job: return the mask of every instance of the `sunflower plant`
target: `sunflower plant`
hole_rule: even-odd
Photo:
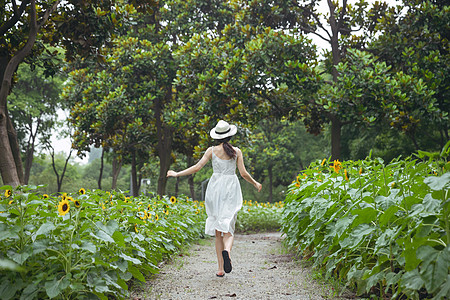
[[[285,243],[312,260],[315,266],[323,271],[326,277],[335,276],[345,284],[356,289],[357,293],[363,296],[376,294],[384,299],[446,299],[450,294],[450,161],[450,141],[440,153],[419,152],[416,156],[403,159],[398,158],[387,164],[383,160],[369,158],[361,161],[331,162],[327,160],[313,162],[308,169],[304,170],[290,186],[283,211],[282,230],[286,235]]]
[[[272,231],[278,231],[281,226],[281,221],[282,211],[284,203],[280,201],[272,203],[268,202],[261,202],[250,200],[244,200],[242,208],[239,212],[236,224],[236,232],[241,233],[263,232]]]
[[[120,192],[91,191],[82,189],[77,193],[57,195],[41,195],[37,186],[23,186],[15,189],[10,186],[0,187],[7,196],[0,199],[0,299],[9,299],[19,298],[28,299],[59,298],[63,299],[78,298],[98,298],[102,299],[115,298],[122,299],[127,297],[130,280],[145,281],[145,276],[158,272],[158,263],[171,255],[187,242],[202,236],[205,215],[204,208],[188,198],[150,197],[129,198]]]

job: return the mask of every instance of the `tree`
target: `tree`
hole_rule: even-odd
[[[63,109],[62,103],[59,100],[59,94],[64,79],[61,74],[45,77],[43,67],[21,64],[19,67],[18,74],[19,79],[15,85],[9,98],[11,104],[10,111],[12,121],[17,132],[20,147],[25,150],[24,183],[28,184],[30,173],[39,136],[43,138],[50,136],[50,132],[54,126],[57,115],[57,108]]]
[[[450,19],[448,12],[449,6],[447,1],[416,1],[404,0],[403,4],[381,18],[377,28],[382,34],[369,45],[369,51],[392,67],[391,72],[402,72],[407,75],[416,78],[433,91],[434,106],[439,110],[438,115],[428,115],[425,110],[420,111],[420,100],[414,105],[410,105],[408,101],[399,107],[400,114],[391,119],[391,126],[405,133],[413,142],[416,149],[426,149],[436,144],[435,150],[441,149],[449,139],[449,135],[450,89],[450,64],[449,43],[450,37],[448,26]],[[431,141],[424,139],[424,137],[432,137]]]
[[[328,12],[324,14],[319,11],[319,5],[325,1],[307,0],[294,3],[294,9],[297,14],[297,20],[296,27],[303,32],[307,34],[314,34],[329,44],[330,48],[325,50],[325,71],[329,74],[331,74],[332,82],[336,82],[340,75],[336,67],[341,61],[345,60],[347,50],[351,48],[364,49],[368,41],[373,37],[376,32],[375,28],[379,18],[384,15],[389,8],[386,3],[376,1],[370,9],[368,9],[368,2],[364,0],[359,0],[352,5],[346,0],[342,0],[341,4],[337,1],[327,0]],[[329,111],[327,106],[322,105],[319,100],[319,105],[316,109],[317,114],[324,115],[331,124],[331,151],[333,160],[341,158],[341,129],[347,122],[342,120],[341,116],[337,115],[332,111]],[[316,130],[321,130],[324,120],[321,122],[315,122]],[[323,86],[323,90],[327,90],[328,86]],[[362,30],[364,34],[358,35]]]
[[[195,123],[199,118],[179,120],[172,111],[183,109],[191,104],[181,102],[174,84],[175,73],[180,67],[179,62],[173,54],[194,32],[213,30],[217,27],[223,27],[223,23],[227,18],[227,6],[221,1],[197,1],[188,2],[182,1],[160,1],[151,14],[135,14],[136,25],[125,34],[117,38],[114,46],[106,51],[107,63],[102,69],[88,68],[76,70],[72,74],[72,82],[63,96],[72,100],[72,121],[77,129],[75,135],[76,147],[82,151],[87,149],[92,143],[113,148],[116,152],[129,155],[133,166],[133,186],[137,186],[137,160],[144,161],[149,152],[159,157],[158,194],[164,193],[167,180],[166,174],[172,161],[172,152],[175,139],[178,151],[186,153],[190,152],[192,137],[188,134],[195,132]],[[139,155],[131,153],[139,148]]]
[[[4,183],[15,186],[24,182],[20,148],[15,130],[8,111],[8,96],[14,83],[14,75],[19,65],[27,58],[31,60],[44,50],[44,43],[63,44],[67,51],[66,56],[70,61],[78,54],[87,57],[92,55],[101,58],[99,49],[111,41],[111,33],[124,22],[129,5],[116,5],[115,1],[105,1],[97,2],[93,5],[87,1],[66,1],[62,4],[60,0],[23,0],[19,6],[15,0],[10,0],[0,11],[0,18],[3,22],[0,26],[0,78],[1,82],[0,91],[0,156],[4,159],[0,160],[0,172]],[[51,73],[54,66],[46,65]]]

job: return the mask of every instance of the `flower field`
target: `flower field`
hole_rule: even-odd
[[[123,193],[80,190],[78,194],[56,196],[40,195],[35,187],[25,186],[15,190],[8,186],[3,186],[0,203],[0,299],[41,299],[46,298],[69,299],[93,299],[126,298],[130,279],[144,281],[146,275],[158,272],[158,263],[167,258],[190,240],[197,239],[203,236],[205,211],[202,203],[185,198],[152,197],[126,198]]]
[[[249,200],[244,200],[242,209],[239,211],[237,220],[236,225],[236,233],[243,233],[265,232],[274,231],[279,231],[281,224],[281,213],[283,209],[284,203],[282,202],[268,203],[260,202]]]
[[[204,202],[194,201],[185,197],[146,197],[128,198],[121,192],[89,191],[82,189],[77,193],[54,196],[39,193],[39,187],[23,186],[15,190],[8,186],[2,186],[0,192],[0,299],[41,299],[45,298],[68,299],[107,299],[111,297],[121,299],[128,297],[128,289],[132,280],[144,281],[147,275],[158,272],[158,264],[169,257],[191,241],[203,237],[205,216]],[[282,203],[259,203],[255,201],[244,201],[243,208],[239,213],[236,231],[240,233],[279,229]]]
[[[450,164],[447,160],[450,151],[449,142],[441,153],[418,152],[418,159],[408,158],[403,160],[397,159],[386,165],[381,159],[368,159],[361,161],[333,162],[325,160],[312,163],[310,167],[300,174],[290,187],[285,202],[285,208],[283,212],[282,230],[286,235],[286,242],[288,246],[295,248],[306,258],[311,258],[315,266],[323,271],[327,279],[332,275],[364,297],[387,299],[448,299],[450,295]]]

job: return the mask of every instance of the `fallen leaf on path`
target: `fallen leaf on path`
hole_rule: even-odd
[[[274,266],[270,268],[268,268],[269,270],[274,269],[278,268],[276,267],[278,266]]]
[[[234,293],[232,294],[227,294],[224,296],[232,297],[236,297],[236,294]]]
[[[216,296],[211,296],[211,297],[207,299],[216,299],[218,297]]]

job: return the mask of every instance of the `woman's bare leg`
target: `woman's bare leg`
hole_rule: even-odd
[[[224,251],[224,239],[222,236],[222,232],[216,230],[215,232],[215,236],[216,238],[215,243],[216,253],[218,261],[218,270],[217,274],[220,275],[225,274],[224,269],[224,264],[222,254],[223,249]]]
[[[222,250],[227,250],[229,253],[231,258],[231,251],[233,244],[234,240],[234,236],[230,233],[228,232],[223,234],[223,241],[224,249]]]

